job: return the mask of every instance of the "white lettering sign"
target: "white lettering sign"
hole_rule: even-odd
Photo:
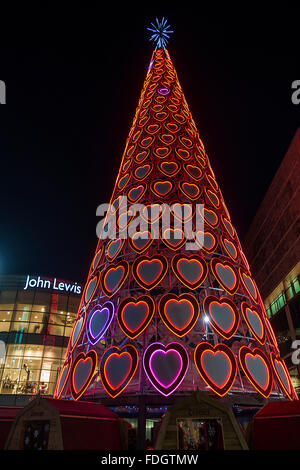
[[[26,290],[29,288],[47,289],[51,289],[61,291],[77,294],[81,294],[81,285],[78,285],[77,282],[71,284],[63,281],[58,281],[56,278],[52,279],[44,279],[39,276],[37,277],[31,277],[29,274],[26,279],[24,290]]]

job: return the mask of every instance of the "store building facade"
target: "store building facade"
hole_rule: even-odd
[[[52,396],[60,368],[64,360],[66,349],[79,306],[81,295],[81,285],[76,282],[63,281],[57,278],[48,278],[43,276],[19,275],[0,275],[0,395],[31,395],[39,393]]]
[[[300,127],[296,133],[280,166],[254,218],[244,241],[245,250],[252,268],[252,273],[260,289],[270,322],[276,335],[281,355],[284,359],[289,369],[294,386],[299,396],[300,390],[300,364],[293,362],[294,345],[300,340]]]

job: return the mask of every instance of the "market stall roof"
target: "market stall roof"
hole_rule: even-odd
[[[300,401],[274,401],[266,404],[254,417],[253,424],[253,428],[251,432],[251,443],[250,448],[257,450],[300,450],[300,441],[299,437],[300,431]]]
[[[300,417],[300,401],[298,400],[296,401],[273,401],[268,403],[255,415],[255,419],[265,418],[269,417],[278,418],[286,418],[294,416],[295,417]]]

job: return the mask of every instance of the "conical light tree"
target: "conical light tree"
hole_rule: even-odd
[[[204,146],[190,112],[166,46],[170,31],[165,19],[149,27],[156,45],[151,59],[132,126],[127,139],[119,171],[99,240],[90,268],[76,321],[70,338],[64,365],[61,370],[55,390],[55,397],[100,397],[107,394],[114,398],[122,394],[179,394],[198,389],[221,396],[238,393],[260,394],[264,397],[287,397],[291,400],[297,399],[286,365],[280,356],[275,336],[267,317],[263,303],[224,201]]]

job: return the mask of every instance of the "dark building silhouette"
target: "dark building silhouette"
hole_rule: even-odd
[[[291,344],[296,340],[300,340],[300,218],[300,127],[296,133],[278,170],[253,220],[244,242],[245,251],[248,256],[253,275],[260,289],[270,321],[276,334],[281,354],[290,370],[293,382],[299,395],[300,389],[300,367],[292,360],[292,356],[295,351]]]

